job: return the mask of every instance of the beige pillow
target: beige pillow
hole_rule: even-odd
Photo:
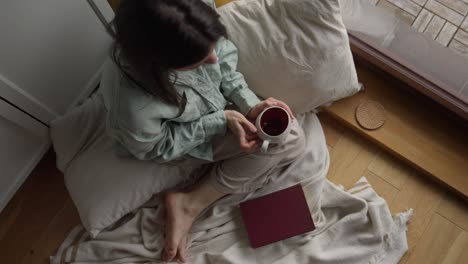
[[[81,105],[68,114],[53,121],[51,125],[51,136],[57,159],[57,167],[64,172],[66,186],[78,211],[83,225],[90,234],[94,237],[125,215],[140,207],[145,203],[155,194],[174,187],[179,184],[189,180],[196,168],[187,166],[180,167],[158,164],[154,162],[137,160],[131,157],[127,158],[119,157],[115,154],[113,140],[106,132],[106,111],[100,95],[96,94],[87,100]]]
[[[239,57],[238,70],[243,73],[251,89],[258,95],[264,98],[273,97],[286,101],[296,113],[300,113],[310,111],[320,106],[353,94],[360,90],[346,30],[343,24],[338,0],[242,0],[233,2],[218,8],[223,24],[227,27],[229,39],[235,43],[239,51]]]

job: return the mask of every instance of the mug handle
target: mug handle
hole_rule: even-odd
[[[261,152],[263,153],[267,152],[268,146],[269,146],[269,142],[268,140],[264,140],[261,147]]]

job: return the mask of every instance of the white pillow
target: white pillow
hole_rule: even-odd
[[[340,12],[340,5],[338,0],[242,0],[232,2],[218,9],[223,23],[227,28],[229,39],[235,43],[239,52],[238,70],[243,73],[250,88],[262,98],[273,97],[284,100],[297,113],[307,112],[323,105],[353,94],[360,90],[346,30],[344,26]]]
[[[155,194],[174,187],[179,184],[189,180],[196,167],[179,167],[167,165],[163,165],[148,161],[142,161],[131,158],[121,158],[116,155],[113,147],[114,141],[106,132],[105,126],[106,120],[106,111],[100,94],[96,94],[83,104],[64,116],[53,121],[51,125],[51,136],[57,159],[57,167],[64,172],[66,186],[78,211],[83,225],[88,232],[94,237],[128,213],[140,207]]]

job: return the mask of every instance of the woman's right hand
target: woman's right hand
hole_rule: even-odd
[[[244,152],[249,153],[255,151],[259,147],[261,142],[256,133],[257,131],[256,127],[243,115],[240,112],[232,110],[225,110],[225,114],[227,122],[227,126],[234,135],[238,138],[240,147]]]

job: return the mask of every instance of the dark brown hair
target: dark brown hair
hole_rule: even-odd
[[[127,78],[151,95],[157,96],[172,104],[183,107],[183,101],[180,94],[176,91],[170,77],[175,75],[174,69],[185,67],[199,62],[208,55],[213,44],[222,36],[226,37],[226,30],[219,20],[219,15],[210,7],[200,0],[123,0],[117,9],[111,27],[114,39],[114,45],[112,51],[112,58]]]

